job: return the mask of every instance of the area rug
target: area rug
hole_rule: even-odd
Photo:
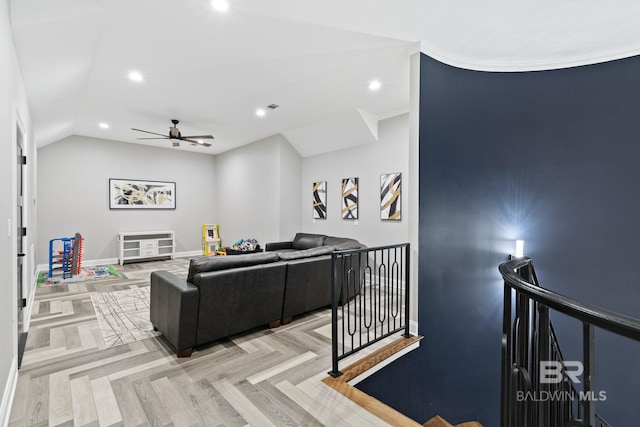
[[[123,274],[121,273],[112,266],[97,266],[93,267],[87,267],[81,269],[81,276],[85,278],[85,280],[92,280],[114,278],[122,278]]]
[[[154,332],[149,318],[150,314],[150,286],[143,286],[120,291],[97,293],[91,296],[99,325],[107,347],[114,347],[135,341],[158,336],[161,332]]]
[[[81,274],[68,279],[62,279],[60,272],[49,280],[48,276],[48,272],[39,272],[38,277],[37,286],[38,288],[56,285],[80,282],[92,280],[109,279],[123,278],[125,276],[112,266],[96,266],[92,267],[81,268]]]

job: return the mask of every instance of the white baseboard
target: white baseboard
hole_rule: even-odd
[[[82,261],[82,265],[92,267],[97,266],[101,266],[118,264],[118,258],[106,258],[108,259],[103,259],[87,260],[83,259]]]
[[[198,250],[194,251],[190,251],[176,252],[175,255],[176,258],[202,256],[202,252],[201,250]]]
[[[3,394],[2,401],[0,405],[0,415],[1,425],[4,427],[8,426],[13,401],[17,384],[18,374],[17,362],[17,358],[14,356],[12,363],[6,385]]]
[[[89,266],[94,267],[92,266],[110,265],[119,263],[117,258],[108,258],[106,259],[102,259],[88,260],[82,259],[82,266]],[[37,267],[37,272],[48,272],[49,266],[48,264],[39,264]]]
[[[85,259],[82,260],[82,265],[90,267],[98,266],[111,265],[118,265],[119,263],[118,258],[108,258],[104,259],[95,259],[91,260]],[[175,258],[201,256],[202,254],[201,250],[196,250],[192,251],[175,252]],[[41,272],[48,272],[48,264],[38,264],[37,267],[37,273]],[[36,275],[36,281],[37,279],[37,274]]]

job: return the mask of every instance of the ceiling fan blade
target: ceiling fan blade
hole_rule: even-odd
[[[166,137],[166,135],[164,134],[157,133],[143,130],[134,128],[131,128],[131,130],[147,133],[161,136]]]
[[[213,139],[215,138],[211,135],[192,135],[188,136],[182,136],[182,139]]]
[[[186,141],[193,143],[191,144],[194,144],[206,147],[210,147],[211,145],[210,143],[200,142],[196,140],[189,139],[183,138],[180,139]]]
[[[157,137],[150,137],[146,138],[135,138],[138,140],[151,140],[166,139],[170,139],[169,137],[165,137],[161,138]]]

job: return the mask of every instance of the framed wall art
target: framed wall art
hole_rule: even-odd
[[[380,207],[381,220],[401,220],[401,188],[402,174],[400,173],[381,174],[380,183],[380,198],[381,202]]]
[[[126,179],[109,179],[109,205],[110,209],[176,209],[176,182],[149,181]]]
[[[359,179],[357,178],[347,178],[342,180],[342,219],[358,219],[358,185]]]
[[[313,182],[313,219],[327,219],[327,214],[326,198],[327,196],[326,191],[327,184],[325,180],[320,182]]]

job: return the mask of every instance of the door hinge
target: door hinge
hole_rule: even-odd
[[[27,304],[27,300],[26,298],[22,298],[20,301],[21,307],[24,308],[25,308]]]
[[[21,156],[21,163],[22,165],[26,165],[27,163],[27,157],[25,156]]]
[[[27,236],[27,227],[22,227],[22,234],[23,238],[25,236]]]

